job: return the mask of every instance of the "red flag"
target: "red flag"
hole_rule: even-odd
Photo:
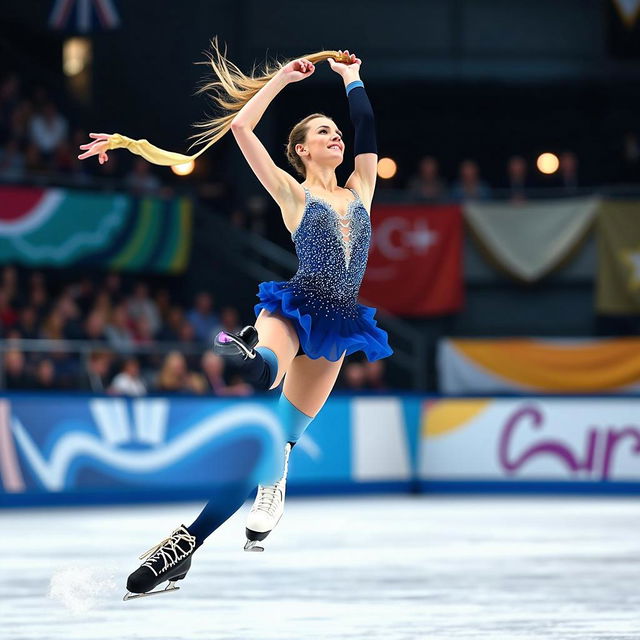
[[[367,270],[361,289],[362,298],[373,305],[395,314],[406,316],[434,315],[455,312],[461,308],[463,301],[462,272],[462,218],[460,206],[455,205],[376,205],[372,212],[373,235]]]

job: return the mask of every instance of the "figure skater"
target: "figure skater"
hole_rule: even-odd
[[[267,68],[262,76],[246,76],[221,53],[215,41],[210,61],[218,80],[203,86],[227,114],[202,125],[206,130],[199,138],[207,145],[192,157],[161,150],[145,140],[134,140],[118,134],[90,134],[94,141],[80,148],[86,150],[81,159],[97,154],[100,163],[108,161],[107,150],[123,147],[155,163],[169,165],[188,161],[200,154],[230,129],[257,178],[280,207],[284,223],[291,234],[299,261],[298,271],[288,282],[266,282],[259,285],[256,323],[236,333],[222,332],[214,339],[214,350],[228,357],[240,358],[243,376],[261,390],[275,389],[284,381],[278,408],[287,439],[282,476],[273,484],[261,484],[247,521],[245,550],[264,550],[259,544],[275,527],[283,514],[289,453],[324,404],[335,383],[345,356],[362,350],[370,361],[391,355],[386,333],[376,326],[375,309],[357,304],[357,295],[364,274],[371,235],[370,212],[377,172],[377,152],[373,112],[360,76],[361,60],[347,51],[325,51]],[[288,84],[304,80],[314,73],[316,63],[326,60],[344,82],[355,136],[354,148],[355,166],[344,188],[338,186],[335,171],[343,161],[345,147],[340,130],[332,119],[316,112],[297,123],[288,136],[287,159],[304,181],[300,182],[276,165],[253,130],[272,101]],[[186,577],[194,550],[242,505],[253,486],[238,486],[213,497],[192,525],[180,527],[150,551],[145,563],[128,578],[127,589],[134,594],[146,594],[167,579],[171,583]]]

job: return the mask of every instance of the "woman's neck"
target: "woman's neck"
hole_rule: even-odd
[[[311,171],[307,170],[304,186],[328,192],[334,192],[337,188],[337,179],[333,168],[314,167]]]

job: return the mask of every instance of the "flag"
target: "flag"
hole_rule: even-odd
[[[595,197],[519,203],[470,203],[464,206],[465,218],[474,233],[474,237],[497,264],[510,275],[524,282],[533,282],[539,280],[559,265],[584,238],[595,218],[599,201]]]
[[[151,197],[138,199],[122,194],[98,193],[60,189],[2,186],[0,190],[0,263],[15,262],[29,266],[44,266],[65,267],[71,265],[89,265],[135,271],[180,272],[187,267],[191,243],[191,202],[184,198],[165,200]]]
[[[395,314],[407,316],[437,315],[458,311],[463,303],[462,266],[462,218],[459,205],[375,205],[372,214],[373,234],[368,266],[361,290],[362,300]]]
[[[609,201],[600,206],[597,223],[598,257],[597,287],[596,304],[599,313],[614,315],[625,315],[640,314],[640,202]]]
[[[87,33],[93,30],[95,25],[107,29],[114,29],[120,25],[120,19],[113,0],[55,0],[49,18],[49,27],[56,30],[75,27],[79,33]]]

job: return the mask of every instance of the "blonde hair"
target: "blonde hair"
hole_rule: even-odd
[[[262,69],[253,68],[251,75],[246,75],[233,63],[226,58],[226,47],[221,51],[216,37],[211,41],[211,50],[207,53],[208,63],[200,63],[210,65],[217,79],[200,87],[197,93],[209,95],[218,108],[225,113],[205,121],[197,123],[193,126],[204,130],[194,136],[196,140],[193,144],[206,144],[200,153],[222,138],[230,129],[232,121],[243,106],[286,65],[297,58],[271,63],[267,61]],[[316,53],[300,56],[315,64],[333,58],[337,61],[346,61],[337,50],[325,50]],[[308,119],[315,116],[310,116],[294,127],[294,130]],[[298,170],[291,158],[292,165]]]
[[[208,63],[200,63],[210,65],[217,79],[201,86],[197,92],[207,94],[223,113],[194,125],[203,131],[191,137],[196,139],[191,146],[203,145],[194,155],[186,155],[165,150],[154,145],[145,139],[135,140],[118,133],[109,135],[107,150],[125,148],[155,164],[169,166],[191,162],[207,150],[228,132],[235,117],[245,104],[285,66],[292,60],[271,63],[267,62],[260,71],[255,66],[250,75],[246,75],[233,63],[226,58],[226,48],[221,51],[216,37],[211,41],[211,50],[207,53]],[[338,62],[350,63],[349,58],[337,51],[327,50],[302,56],[314,64],[333,58]],[[297,161],[292,162],[293,166],[300,172]]]

